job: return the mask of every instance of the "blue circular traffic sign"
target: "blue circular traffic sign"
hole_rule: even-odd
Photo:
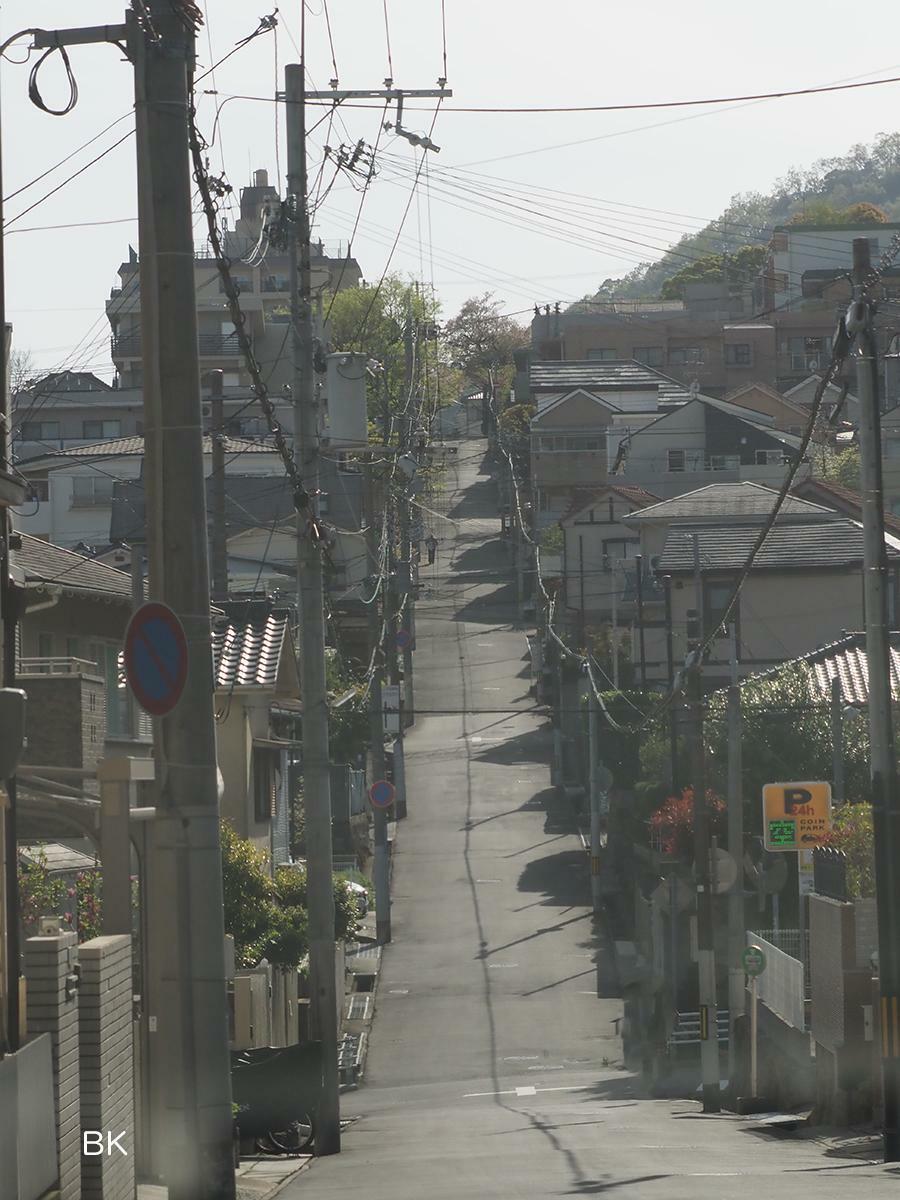
[[[401,650],[405,650],[412,644],[412,637],[409,631],[402,629],[397,633],[396,640],[397,647]]]
[[[368,792],[370,801],[374,808],[389,808],[394,802],[395,798],[395,789],[393,784],[386,780],[380,780],[373,783],[370,787]]]
[[[124,648],[124,662],[126,678],[138,702],[145,711],[154,716],[164,716],[174,709],[182,695],[187,677],[188,661],[187,641],[181,621],[169,607],[161,603],[151,602],[143,605],[134,613],[126,630]]]

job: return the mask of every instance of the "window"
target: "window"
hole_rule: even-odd
[[[41,502],[49,501],[49,483],[46,477],[41,479],[33,479],[30,483],[30,487],[32,499]]]
[[[586,355],[587,360],[596,361],[615,361],[619,357],[617,351],[613,348],[598,348],[587,350]]]
[[[787,347],[790,358],[791,370],[814,371],[825,365],[829,358],[828,339],[821,337],[789,337],[787,341]]]
[[[73,486],[71,507],[107,506],[111,504],[113,491],[114,478],[98,475],[73,476],[72,482]]]
[[[58,421],[25,421],[21,427],[21,440],[26,441],[58,441],[60,437],[60,426]]]
[[[726,608],[733,590],[733,582],[727,579],[722,580],[705,580],[703,584],[704,624],[704,637],[708,635],[722,626]],[[739,599],[729,617],[729,623],[733,622],[738,625]]]
[[[673,450],[671,449],[667,451],[667,468],[669,472],[685,471],[685,454],[684,450]]]
[[[740,465],[740,455],[714,455],[709,457],[709,469],[713,471],[724,470],[730,470],[735,471],[739,469]]]
[[[280,763],[280,752],[268,747],[253,747],[253,775],[254,817],[257,822],[268,822],[275,814],[275,809],[278,785],[278,770]]]
[[[121,435],[121,422],[116,419],[103,420],[94,419],[83,421],[83,439],[105,439],[116,438]]]
[[[782,465],[784,461],[784,452],[781,450],[764,450],[757,449],[755,452],[755,464],[761,466],[778,465]]]
[[[752,365],[752,346],[748,343],[734,343],[725,346],[725,363],[727,366],[748,367]]]
[[[53,633],[43,632],[38,634],[38,658],[52,658],[54,647]]]
[[[663,346],[641,346],[633,348],[632,355],[634,359],[638,362],[648,366],[655,367],[663,366],[665,363],[665,351]]]
[[[677,366],[702,364],[703,360],[702,348],[694,346],[686,346],[684,347],[674,347],[669,350],[669,364]]]
[[[80,650],[79,639],[76,637],[66,637],[66,658],[79,658],[79,648]]]

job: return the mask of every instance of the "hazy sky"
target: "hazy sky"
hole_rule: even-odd
[[[538,302],[569,301],[659,252],[682,233],[717,215],[735,192],[766,189],[792,165],[804,165],[900,125],[900,84],[830,95],[694,110],[567,114],[464,114],[454,107],[631,103],[741,94],[900,74],[900,63],[890,62],[900,18],[895,0],[872,0],[861,32],[845,0],[757,0],[751,7],[712,0],[651,0],[629,6],[597,0],[446,0],[448,80],[455,94],[438,115],[433,137],[438,144],[409,213],[391,268],[434,282],[448,317],[468,295],[492,290],[513,313]],[[2,62],[2,93],[7,309],[17,347],[31,351],[39,368],[74,367],[111,375],[104,304],[130,242],[137,247],[133,137],[18,220],[12,219],[129,130],[133,72],[114,47],[75,47],[70,54],[81,92],[77,108],[63,119],[47,116],[28,102],[28,67]],[[299,3],[282,3],[277,38],[269,32],[240,50],[199,86],[263,100],[232,99],[222,108],[212,160],[237,190],[259,166],[277,178],[276,123],[282,173],[285,165],[283,114],[273,102],[277,68],[298,58]],[[367,280],[378,280],[403,211],[416,150],[383,133],[381,172],[367,195],[354,249]],[[341,85],[380,88],[388,69],[382,0],[330,0],[328,9]],[[442,70],[441,0],[387,0],[394,83],[400,87],[433,87]],[[13,0],[2,6],[2,36],[38,22],[45,28],[118,22],[125,7],[117,0]],[[224,56],[272,5],[200,0],[209,18],[197,41],[202,69]],[[316,233],[328,244],[347,240],[360,198],[349,182],[340,178],[316,213]],[[322,0],[308,4],[309,73],[314,87],[326,88],[333,71]],[[347,108],[329,136],[331,146],[377,137],[382,111]],[[56,58],[40,74],[47,101],[60,104],[67,89]],[[551,229],[543,213],[556,207],[549,193],[537,208],[534,186],[573,193]],[[14,194],[121,116],[126,118],[35,185]],[[202,97],[199,126],[210,137],[217,98]],[[425,132],[432,112],[406,112],[404,127]],[[326,123],[311,138],[311,170],[317,171]],[[310,125],[326,110],[310,110]]]

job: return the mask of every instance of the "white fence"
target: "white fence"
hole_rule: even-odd
[[[787,1024],[802,1031],[807,1027],[805,971],[803,962],[782,950],[756,933],[747,930],[746,937],[748,945],[757,945],[763,950],[766,961],[766,968],[758,978],[758,995],[760,1000],[776,1015]]]

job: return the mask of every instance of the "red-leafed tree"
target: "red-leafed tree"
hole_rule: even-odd
[[[694,795],[692,787],[685,787],[679,796],[670,796],[650,817],[651,840],[666,854],[687,861],[693,860],[694,838]],[[726,807],[724,801],[714,793],[707,790],[707,801],[710,818],[710,836],[723,836],[725,829],[724,815]]]

